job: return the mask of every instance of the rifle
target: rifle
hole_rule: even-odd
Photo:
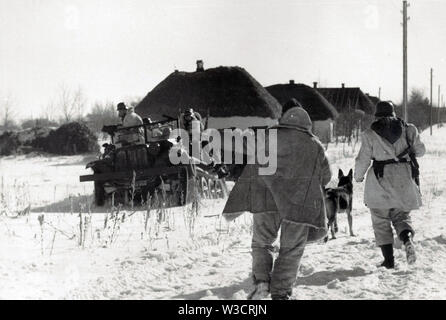
[[[173,117],[172,117],[168,115],[163,114],[162,116],[169,120],[177,120],[177,118]]]
[[[410,164],[411,164],[412,173],[412,177],[413,177],[415,182],[418,186],[420,189],[420,185],[419,174],[420,176],[419,168],[419,164],[415,155],[416,154],[412,152],[408,154],[411,160]]]
[[[406,141],[408,145],[407,152],[408,155],[410,159],[410,162],[412,177],[419,188],[420,188],[420,182],[419,178],[420,174],[419,168],[419,164],[412,146],[408,137],[407,130],[408,126],[406,122],[405,124],[406,134]]]

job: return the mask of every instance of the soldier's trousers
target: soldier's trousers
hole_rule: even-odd
[[[407,230],[414,234],[414,231],[412,227],[412,223],[410,215],[410,211],[404,211],[400,209],[377,209],[371,208],[370,211],[371,211],[372,223],[374,231],[376,243],[377,247],[378,246],[389,244],[393,244],[394,240],[393,235],[392,224],[399,238],[402,231]]]
[[[281,219],[278,213],[254,213],[253,219],[252,258],[252,270],[254,281],[257,282],[262,281],[270,283],[271,296],[278,296],[291,295],[293,285],[296,279],[297,273],[307,240],[309,230],[308,226],[297,224]],[[280,247],[277,259],[273,262],[273,244],[278,236],[279,228],[280,230]]]

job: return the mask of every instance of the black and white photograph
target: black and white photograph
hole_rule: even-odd
[[[363,300],[446,300],[446,1],[433,0],[0,0],[0,300],[138,300],[175,301],[175,306],[165,310],[184,319],[237,315],[272,318],[270,300]],[[217,306],[201,300],[226,300]]]

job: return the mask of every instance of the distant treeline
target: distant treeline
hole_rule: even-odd
[[[375,120],[374,115],[366,114],[359,112],[341,112],[335,121],[334,126],[334,134],[335,142],[342,141],[352,142],[352,140],[359,140],[360,132],[370,127],[371,123]],[[407,121],[413,124],[421,131],[429,128],[431,119],[431,109],[429,100],[420,89],[413,89],[410,94],[407,105]],[[434,101],[432,111],[432,124],[445,123],[446,121],[446,108],[438,108],[438,103]],[[402,104],[396,104],[395,109],[396,115],[401,118],[403,117],[402,112]]]
[[[92,108],[90,112],[84,115],[71,119],[60,118],[59,120],[54,120],[46,116],[34,118],[27,118],[19,122],[10,120],[7,125],[0,125],[0,132],[11,131],[16,131],[35,128],[56,128],[66,123],[69,123],[75,121],[85,125],[94,133],[99,134],[103,126],[106,125],[116,124],[120,121],[117,113],[115,104],[109,103],[102,104],[97,102]]]
[[[42,151],[54,154],[59,154],[70,155],[88,152],[95,152],[99,150],[98,142],[98,138],[101,138],[101,130],[104,125],[118,124],[120,121],[116,108],[116,104],[111,102],[104,103],[95,103],[88,113],[76,112],[83,108],[68,109],[53,105],[53,112],[49,112],[40,117],[34,118],[28,118],[18,122],[15,118],[11,108],[0,114],[0,156],[5,156],[20,153],[28,153],[34,151]],[[63,116],[55,117],[56,110],[62,110]],[[134,106],[138,103],[134,101],[128,104]]]
[[[99,133],[103,125],[115,124],[120,123],[116,109],[117,102],[97,102],[92,105],[89,104],[84,92],[80,86],[73,88],[62,83],[56,90],[54,96],[50,99],[46,105],[42,106],[40,115],[19,120],[17,108],[17,101],[12,95],[4,96],[0,96],[0,134],[7,131],[16,131],[35,128],[55,128],[67,123],[75,122],[85,124],[93,133]],[[138,97],[127,97],[123,99],[130,106],[136,106],[141,99]],[[29,107],[34,109],[34,106]]]
[[[431,112],[430,103],[429,99],[425,97],[422,91],[418,89],[413,89],[410,94],[407,105],[407,121],[416,125],[419,130],[422,131],[430,126]],[[438,108],[438,104],[435,99],[433,99],[432,116],[432,124],[434,124],[446,122],[446,108]],[[396,105],[396,112],[398,117],[402,117],[402,104],[398,104],[400,105]]]

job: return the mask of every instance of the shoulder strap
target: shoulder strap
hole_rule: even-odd
[[[405,121],[404,123],[404,127],[406,136],[406,141],[408,145],[409,149],[411,146],[411,145],[408,135],[408,125]]]
[[[408,135],[408,129],[407,131],[408,125],[404,120],[400,119],[403,122],[404,126],[405,133],[406,137],[406,142],[408,146],[405,150],[403,150],[398,156],[397,154],[397,158],[401,159],[401,158],[410,153],[411,148],[411,144]]]

